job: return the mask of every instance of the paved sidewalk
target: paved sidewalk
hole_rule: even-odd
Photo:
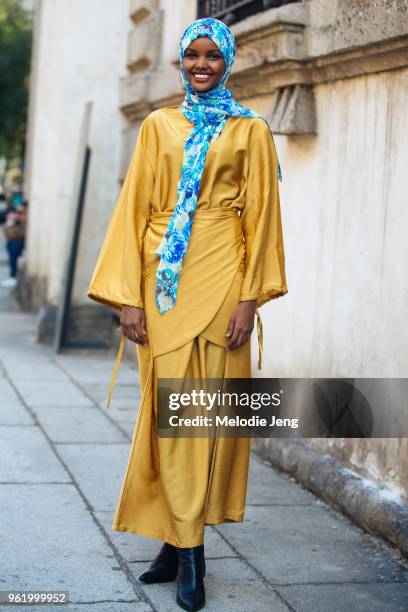
[[[138,400],[138,375],[134,364],[123,361],[109,414],[105,409],[105,400],[115,355],[81,352],[56,355],[49,348],[35,344],[33,316],[19,312],[7,289],[0,289],[0,436],[1,590],[68,590],[70,595],[70,611],[120,612],[175,611],[175,583],[143,586],[136,578],[153,558],[160,546],[159,542],[111,530],[111,524],[128,456]],[[299,612],[387,612],[408,610],[408,570],[397,554],[353,525],[301,487],[264,464],[254,455],[251,460],[250,479],[245,522],[207,528],[206,535],[207,574],[205,580],[208,612],[283,612],[289,610]],[[65,610],[64,606],[13,606],[8,610]],[[1,278],[7,273],[3,264],[0,268]]]

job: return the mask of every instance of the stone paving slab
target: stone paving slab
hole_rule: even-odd
[[[229,612],[286,612],[290,609],[275,591],[264,583],[255,572],[242,559],[210,559],[206,564],[205,588],[206,592],[206,602],[205,611],[212,612],[224,611]],[[159,612],[180,612],[179,608],[175,601],[176,593],[176,582],[162,584],[146,585],[144,589]],[[145,568],[145,563],[137,563],[132,565],[132,570],[137,577]]]
[[[264,463],[260,458],[251,453],[247,497],[247,503],[252,504],[283,504],[288,505],[293,504],[297,505],[302,504],[314,504],[317,500],[310,492],[298,485],[296,485],[286,476],[280,475],[269,466]]]
[[[131,421],[126,421],[122,422],[118,421],[123,429],[126,433],[129,439],[132,439],[134,431],[135,423],[134,423]]]
[[[101,511],[111,511],[115,510],[126,468],[130,447],[129,441],[125,444],[99,445],[76,444],[68,445],[57,445],[58,451],[94,510]]]
[[[0,359],[7,363],[30,362],[49,361],[49,347],[38,344],[36,340],[34,321],[34,317],[29,314],[24,314],[19,311],[18,305],[14,303],[11,311],[7,312],[1,307],[1,320],[2,328],[0,348]],[[0,307],[3,304],[0,296]],[[0,288],[2,293],[5,291]]]
[[[107,385],[109,388],[113,370],[115,355],[106,354],[102,355],[83,351],[81,355],[79,351],[74,354],[59,354],[54,357],[56,363],[70,376],[80,385],[95,384]],[[117,380],[117,384],[132,384],[138,387],[139,377],[136,367],[136,360],[134,364],[133,363],[122,360],[119,370]]]
[[[297,612],[326,612],[330,610],[334,612],[406,612],[408,608],[408,583],[387,583],[383,584],[369,583],[347,583],[331,585],[324,584],[302,585],[296,585],[288,587],[279,587],[278,590]]]
[[[49,347],[42,346],[38,352],[34,337],[30,343],[23,346],[16,347],[14,340],[11,345],[4,341],[3,335],[0,346],[0,359],[2,362],[3,366],[12,371],[22,360],[28,363],[39,364],[46,364],[50,363],[50,351]],[[1,316],[2,321],[2,325],[6,325],[3,321],[3,316]]]
[[[333,510],[322,504],[310,506],[250,506],[246,509],[245,520],[240,529],[228,524],[217,526],[217,530],[247,559],[258,568],[265,578],[273,584],[282,584],[366,581],[408,581],[408,570],[392,558],[371,538],[361,530],[347,522]]]
[[[134,421],[136,417],[140,398],[140,392],[138,386],[134,384],[124,385],[115,385],[115,386],[109,410],[110,414],[117,420],[127,422]],[[109,383],[103,384],[85,384],[81,386],[85,393],[93,399],[98,406],[105,410],[108,395]]]
[[[23,483],[56,482],[71,482],[69,475],[58,460],[44,436],[38,427],[4,427],[0,428],[0,482],[19,482]]]
[[[82,499],[73,485],[11,485],[7,487],[7,494],[0,497],[0,514],[2,518],[2,559],[8,562],[2,564],[1,579],[5,590],[68,590],[72,600],[84,602],[118,600],[132,601],[136,598],[134,589],[128,578],[120,568],[112,550],[93,520]]]
[[[6,378],[0,378],[0,425],[34,425],[34,420],[21,401],[14,388]]]
[[[23,398],[25,403],[30,407],[44,407],[49,406],[57,408],[70,406],[81,407],[95,407],[90,399],[86,397],[82,391],[75,385],[71,382],[30,380],[16,380],[15,383],[16,388]]]
[[[129,563],[142,562],[149,563],[154,559],[160,549],[162,542],[151,538],[147,538],[128,532],[120,532],[112,530],[113,512],[95,512],[95,516],[101,523],[109,535],[123,558]],[[212,527],[207,526],[205,532],[205,552],[206,558],[223,558],[236,557],[237,555],[231,548]]]
[[[57,443],[68,442],[73,442],[77,444],[86,443],[110,443],[127,442],[126,438],[111,421],[108,420],[105,415],[95,408],[80,407],[71,407],[67,408],[59,407],[36,407],[34,411],[41,425],[46,429],[47,433],[53,441]]]
[[[56,364],[46,360],[38,362],[12,361],[6,359],[4,362],[7,373],[14,381],[58,381],[69,382],[69,378],[65,372],[59,367]]]
[[[6,342],[10,347],[14,347],[18,350],[20,346],[25,346],[27,345],[33,348],[37,348],[37,345],[35,335],[35,327],[33,317],[31,314],[20,311],[19,306],[13,300],[13,308],[9,311],[2,308],[2,320],[5,330],[9,333],[3,334],[5,340],[2,344],[2,348],[6,346]],[[17,329],[18,331],[18,346],[15,340]],[[39,355],[42,351],[43,347],[40,346],[38,351],[36,351]],[[4,289],[1,289],[3,294]]]

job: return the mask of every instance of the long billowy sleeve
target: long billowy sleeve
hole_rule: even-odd
[[[149,217],[150,202],[154,184],[154,175],[152,165],[146,153],[147,128],[145,119],[141,126],[132,159],[101,248],[87,293],[88,298],[120,310],[122,305],[129,305],[137,307],[143,307],[141,292],[142,264],[142,244]]]
[[[268,125],[263,119],[256,119],[256,125],[253,130],[250,139],[251,143],[248,157],[246,197],[241,219],[245,243],[245,273],[240,296],[240,301],[256,299],[258,307],[270,300],[282,296],[288,292],[286,281],[284,248],[278,182],[278,161],[273,138]]]

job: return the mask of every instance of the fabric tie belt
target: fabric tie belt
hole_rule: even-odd
[[[107,405],[107,411],[109,408],[113,391],[115,385],[120,364],[122,359],[126,341],[126,336],[122,334],[120,341],[108,394]],[[195,214],[198,218],[223,218],[227,216],[238,216],[237,209],[219,209],[215,208],[211,209],[197,210]],[[263,340],[263,330],[262,321],[258,309],[255,312],[257,319],[258,355],[258,369],[262,370]],[[150,218],[156,220],[156,221],[161,218],[171,217],[173,211],[168,211],[164,212],[151,212]]]
[[[238,211],[239,209],[235,207],[229,208],[221,208],[214,206],[214,208],[209,208],[207,209],[201,208],[195,211],[194,215],[194,219],[201,217],[216,218],[226,217],[233,216],[239,217]],[[174,211],[150,211],[150,219],[168,218],[172,217]]]

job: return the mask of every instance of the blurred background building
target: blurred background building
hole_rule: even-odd
[[[75,321],[76,336],[92,339],[100,334],[109,339],[111,335],[111,314],[98,308],[96,314],[85,295],[85,288],[118,191],[118,171],[122,129],[125,122],[119,110],[118,80],[123,73],[129,22],[129,0],[108,2],[73,0],[39,0],[36,6],[32,63],[26,161],[25,190],[31,209],[23,275],[19,287],[20,302],[24,307],[38,312],[39,339],[47,341],[53,337],[57,308],[61,295],[74,206],[73,195],[76,169],[78,162],[81,127],[85,106],[89,102],[94,103],[89,144],[92,148],[93,155],[88,184],[86,210],[82,230],[82,241],[78,256],[74,299],[75,307],[71,321]]]
[[[97,0],[37,0],[26,162],[26,193],[30,203],[29,236],[18,292],[23,307],[38,312],[38,337],[46,341],[52,337],[57,305],[61,296],[75,168],[78,152],[81,120],[86,102],[94,102],[90,141],[93,152],[75,281],[73,334],[85,339],[110,339],[112,314],[104,307],[90,302],[85,293],[143,118],[155,108],[181,103],[184,94],[179,73],[178,42],[185,27],[198,16],[214,16],[230,24],[239,49],[229,85],[240,102],[268,116],[284,177],[280,184],[289,294],[281,300],[267,304],[261,311],[264,328],[264,370],[253,375],[291,377],[406,377],[408,366],[406,311],[407,307],[408,220],[406,183],[408,124],[408,4],[406,0],[309,0],[297,1],[161,0],[101,2]],[[406,439],[313,440],[313,444],[363,475],[388,487],[396,498],[408,499],[408,445]],[[283,461],[272,440],[254,440],[254,448],[277,463]]]

